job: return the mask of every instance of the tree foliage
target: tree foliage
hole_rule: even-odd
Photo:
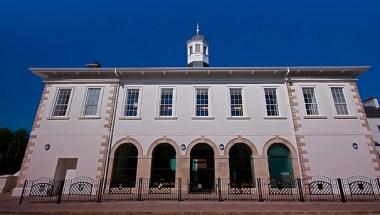
[[[26,129],[18,129],[13,131],[8,128],[0,128],[0,174],[12,174],[16,172],[20,169],[27,144],[29,137],[29,135]]]

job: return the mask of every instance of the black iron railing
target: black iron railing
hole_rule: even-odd
[[[190,179],[183,179],[179,178],[174,181],[169,182],[153,180],[146,178],[139,178],[133,182],[109,186],[107,185],[103,191],[103,180],[98,180],[86,177],[78,177],[71,180],[59,181],[49,178],[41,178],[25,181],[19,203],[26,202],[57,202],[55,203],[78,201],[108,201],[117,200],[122,201],[133,200],[137,201],[152,200],[169,200],[176,201],[199,200],[230,201],[238,200],[241,201],[312,201],[376,201],[380,200],[380,183],[379,179],[360,176],[356,176],[344,179],[339,178],[335,179],[322,176],[316,176],[305,179],[283,180],[257,178],[248,182],[242,182],[232,181],[227,178],[218,178],[214,180],[206,182],[195,182]]]

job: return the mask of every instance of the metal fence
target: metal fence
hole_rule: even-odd
[[[240,183],[236,182],[232,182],[227,178],[218,178],[213,181],[206,183],[197,183],[190,180],[178,178],[172,182],[160,182],[154,181],[148,178],[139,178],[134,182],[114,187],[103,186],[103,180],[98,180],[86,177],[78,177],[71,180],[59,181],[49,178],[41,178],[25,181],[19,203],[28,202],[55,202],[57,203],[75,201],[120,201],[169,200],[175,201],[198,200],[231,201],[331,201],[376,201],[380,200],[380,181],[376,178],[370,178],[362,176],[355,176],[344,179],[334,179],[322,176],[316,176],[305,179],[282,180],[257,178],[249,182]]]

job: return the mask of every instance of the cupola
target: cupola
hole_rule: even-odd
[[[199,25],[197,22],[196,29],[196,34],[187,41],[187,65],[190,67],[208,67],[209,65],[209,47],[208,42],[202,34],[200,34]]]

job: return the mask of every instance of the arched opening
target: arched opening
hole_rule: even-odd
[[[252,151],[249,146],[243,143],[238,143],[233,145],[229,151],[229,167],[230,181],[231,185],[239,187],[253,187],[254,183],[254,172],[252,168],[253,166],[253,161],[251,157],[252,155]]]
[[[293,175],[292,168],[291,153],[289,149],[284,145],[279,143],[276,143],[271,145],[268,149],[268,159],[269,171],[271,180],[279,180],[284,181],[288,183],[293,183]]]
[[[111,187],[135,187],[138,157],[138,149],[132,144],[128,143],[122,145],[118,147],[115,153],[114,158],[112,174],[111,181]]]
[[[152,187],[163,186],[167,186],[174,187],[175,182],[176,160],[176,152],[173,146],[167,143],[161,143],[155,147],[152,153],[151,169],[150,186]]]
[[[215,177],[214,168],[214,152],[211,146],[205,143],[199,143],[192,148],[190,154],[190,192],[211,192],[213,189]]]

